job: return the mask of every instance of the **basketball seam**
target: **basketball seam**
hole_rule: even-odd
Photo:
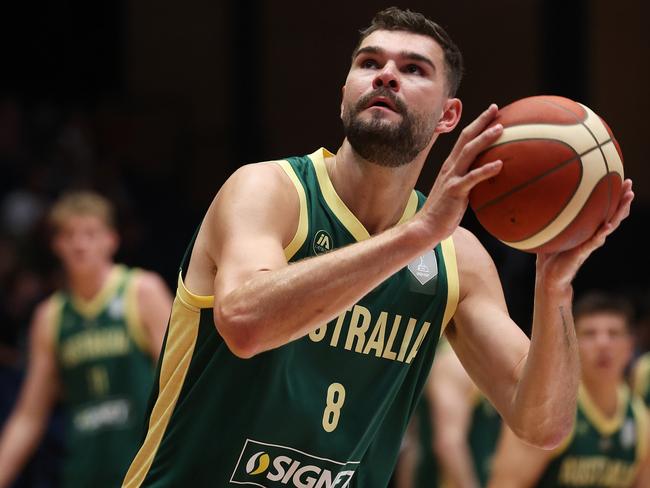
[[[506,241],[510,244],[516,244],[523,241],[527,240],[545,230],[552,223],[554,219],[552,219],[542,227],[534,232],[534,233],[524,237],[516,241]],[[550,239],[536,247],[535,250],[547,244],[555,239],[563,233],[573,222],[573,220],[571,220],[554,236]],[[587,202],[588,201],[597,185],[605,178],[607,178],[608,174],[601,177],[596,183],[589,194],[587,198]],[[559,213],[561,213],[566,207],[566,203],[562,208]],[[567,201],[570,202],[574,195]],[[608,186],[612,184],[608,182]]]
[[[600,144],[589,149],[582,153],[577,153],[571,158],[562,162],[534,178],[516,186],[480,206],[475,209],[477,213],[499,202],[524,188],[529,185],[534,183],[547,176],[561,169],[573,161],[579,159],[593,151],[600,148]],[[523,142],[533,140],[539,140],[534,138],[526,139],[517,140],[516,142]],[[609,143],[611,139],[604,142],[603,145]],[[557,142],[567,145],[558,139]],[[582,174],[582,166],[580,166],[581,172]]]
[[[602,149],[602,145],[606,143],[600,144],[593,131],[586,125],[586,120],[589,120],[590,110],[581,104],[580,104],[585,111],[586,117],[582,120],[576,119],[587,131],[589,133],[596,144],[598,149],[601,154],[605,166],[606,174],[607,176],[610,172],[609,164],[606,157]],[[605,221],[609,212],[612,201],[612,185],[611,180],[608,180],[607,187],[608,187],[607,198],[607,205],[605,206],[604,215],[602,220]],[[575,114],[565,107],[550,100],[542,100],[542,102],[556,107],[575,116]],[[613,139],[611,136],[607,143]]]

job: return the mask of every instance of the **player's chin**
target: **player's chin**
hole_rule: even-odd
[[[387,107],[379,106],[373,106],[368,108],[364,112],[364,114],[368,114],[371,119],[376,120],[380,119],[383,120],[393,120],[397,121],[401,120],[402,116],[397,112]]]

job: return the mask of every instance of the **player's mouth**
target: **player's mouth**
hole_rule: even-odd
[[[365,109],[374,108],[381,108],[389,110],[394,112],[399,113],[396,103],[388,97],[384,96],[377,96],[371,98],[369,102],[366,106]]]

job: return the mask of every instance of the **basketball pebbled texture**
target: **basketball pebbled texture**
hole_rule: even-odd
[[[485,229],[507,245],[528,252],[558,252],[577,246],[592,236],[599,227],[613,215],[621,196],[621,187],[624,176],[622,152],[608,125],[588,107],[566,98],[555,96],[537,96],[521,99],[501,109],[492,124],[501,123],[504,127],[503,135],[474,161],[472,169],[501,158],[504,166],[498,175],[476,185],[470,194],[470,206]]]

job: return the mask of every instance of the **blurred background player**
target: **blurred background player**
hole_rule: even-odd
[[[66,418],[66,449],[62,476],[63,486],[95,487],[118,486],[140,440],[145,409],[153,377],[153,363],[158,357],[171,307],[171,294],[158,274],[115,264],[113,260],[119,241],[114,225],[113,208],[105,198],[90,192],[75,192],[62,197],[51,209],[49,219],[52,229],[52,249],[61,262],[66,278],[66,286],[41,303],[34,312],[30,331],[28,369],[18,400],[0,436],[0,487],[7,487],[18,474],[39,444],[54,405],[60,398]]]
[[[490,471],[492,456],[499,436],[501,421],[499,414],[473,383],[447,341],[442,339],[424,392],[414,418],[418,447],[415,461],[413,486],[417,488],[476,488],[486,485]]]
[[[490,488],[563,487],[650,487],[650,461],[647,447],[650,435],[648,424],[647,411],[639,398],[631,394],[625,382],[625,369],[630,360],[633,346],[630,325],[632,315],[631,306],[620,298],[591,292],[576,303],[574,309],[575,324],[582,367],[582,380],[579,392],[577,414],[573,431],[556,450],[546,451],[531,447],[518,440],[512,432],[504,427],[494,460],[492,477],[489,484]]]
[[[499,435],[501,423],[500,415],[488,400],[480,392],[466,372],[448,342],[444,341],[440,348],[428,380],[427,389],[428,401],[431,406],[431,414],[434,421],[433,438],[433,449],[438,459],[441,478],[445,488],[476,488],[486,485],[489,477],[492,459]]]

